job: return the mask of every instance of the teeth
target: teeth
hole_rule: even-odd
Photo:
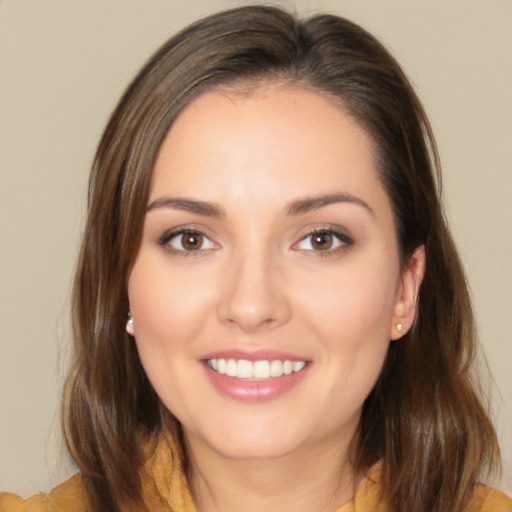
[[[270,373],[271,377],[281,377],[283,374],[283,363],[279,360],[273,360],[270,364]]]
[[[237,368],[236,375],[233,376],[235,376],[242,379],[253,378],[253,366],[251,362],[246,360],[239,360],[237,363]]]
[[[226,360],[224,359],[218,359],[220,360],[215,360],[217,364],[218,367],[216,371],[218,371],[219,374],[225,374],[226,372]],[[212,362],[212,366],[213,368],[213,364]]]
[[[306,363],[303,361],[296,361],[298,362],[293,362],[292,366],[293,370],[293,372],[297,372],[303,369],[304,368]]]
[[[220,374],[224,374],[231,377],[249,380],[265,380],[271,378],[275,378],[301,371],[306,365],[306,361],[274,360],[270,361],[266,360],[255,361],[228,359],[210,359],[207,363],[209,367]]]
[[[235,360],[230,358],[227,362],[226,367],[226,375],[230,376],[231,377],[236,377],[237,375],[237,364]]]
[[[270,376],[270,363],[265,360],[261,360],[263,361],[258,361],[254,362],[253,367],[253,378],[262,379],[268,379]]]

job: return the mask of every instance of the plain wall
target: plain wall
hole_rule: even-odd
[[[0,487],[26,495],[50,488],[73,471],[62,449],[59,428],[59,398],[70,342],[68,311],[71,279],[84,212],[88,171],[100,133],[119,95],[142,63],[171,34],[189,22],[217,10],[247,3],[225,0],[91,0],[0,0],[0,317]],[[501,396],[496,392],[497,423],[504,456],[504,474],[499,486],[512,493],[512,251],[511,163],[512,131],[512,2],[508,0],[396,0],[298,0],[294,5],[298,12],[330,11],[357,21],[381,39],[396,56],[416,87],[433,124],[443,162],[446,203],[454,234],[463,257],[472,289],[483,346]],[[293,6],[290,0],[279,5]]]

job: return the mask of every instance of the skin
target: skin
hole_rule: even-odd
[[[134,323],[126,328],[134,335],[143,366],[163,403],[181,421],[191,465],[191,487],[199,510],[285,510],[331,511],[350,500],[360,475],[354,475],[347,458],[350,443],[356,433],[363,403],[378,378],[389,343],[405,334],[414,320],[415,302],[424,267],[424,249],[419,248],[405,268],[401,269],[391,205],[378,176],[368,134],[339,106],[312,92],[276,84],[259,88],[248,95],[217,91],[205,93],[185,108],[164,140],[155,166],[141,245],[129,278],[128,291]],[[277,350],[309,363],[300,382],[277,398],[248,403],[221,394],[206,376],[205,354],[236,349],[251,353],[261,350]],[[350,198],[298,212],[297,201],[335,194]],[[192,211],[169,197],[205,202],[220,211]],[[180,229],[194,230],[197,250],[186,250]],[[314,230],[322,230],[332,244],[312,244]]]

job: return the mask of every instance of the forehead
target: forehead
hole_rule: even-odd
[[[179,115],[161,146],[153,173],[150,200],[160,193],[171,193],[180,195],[201,194],[206,199],[218,200],[223,188],[238,196],[253,196],[257,193],[270,196],[277,192],[284,195],[324,193],[331,192],[334,188],[357,195],[371,195],[371,189],[382,189],[376,168],[371,139],[367,133],[342,106],[317,93],[295,87],[270,85],[256,89],[248,94],[238,94],[232,91],[212,91],[203,94],[190,103]]]

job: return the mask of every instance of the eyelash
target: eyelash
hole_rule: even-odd
[[[303,252],[311,252],[321,257],[335,255],[353,245],[354,241],[351,237],[344,232],[331,228],[317,228],[305,235],[297,242],[292,246],[297,248],[296,250]],[[315,236],[315,235],[328,236],[333,237],[333,244],[339,244],[332,248],[330,247],[324,250],[302,249],[298,246],[303,242]]]
[[[180,256],[191,256],[198,255],[214,247],[202,248],[200,247],[196,249],[188,250],[184,248],[179,249],[171,245],[172,241],[186,235],[196,236],[202,238],[202,246],[206,241],[213,246],[214,244],[209,237],[199,230],[192,228],[178,228],[165,232],[158,240],[158,244],[171,252]]]
[[[292,249],[302,252],[309,252],[322,257],[334,255],[345,250],[353,244],[354,240],[344,232],[331,228],[317,228],[308,233],[292,245]],[[181,236],[188,235],[196,236],[202,238],[202,245],[206,242],[213,246],[216,245],[208,236],[201,231],[193,228],[178,228],[165,232],[158,240],[158,244],[171,252],[180,256],[196,256],[206,251],[213,249],[213,247],[203,248],[200,247],[196,249],[188,250],[184,248],[177,248],[172,246],[171,242]],[[333,243],[336,244],[334,248],[330,247],[324,250],[320,249],[317,250],[300,248],[299,245],[316,235],[327,236],[333,238]]]

